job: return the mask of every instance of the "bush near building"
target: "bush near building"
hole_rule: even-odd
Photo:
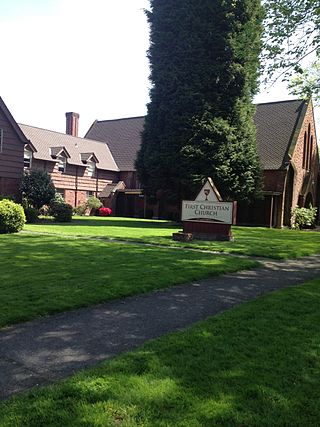
[[[23,227],[26,221],[25,213],[21,205],[9,200],[4,199],[0,201],[0,234],[10,233],[14,233],[20,231]]]

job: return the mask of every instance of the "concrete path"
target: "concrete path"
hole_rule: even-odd
[[[0,330],[0,398],[5,399],[11,395],[38,385],[43,385],[67,376],[80,369],[94,365],[98,362],[139,346],[146,341],[164,334],[184,328],[193,323],[274,290],[301,283],[309,279],[320,276],[320,255],[287,261],[267,261],[262,268],[236,273],[182,285],[144,295],[99,305],[94,307],[64,313]]]

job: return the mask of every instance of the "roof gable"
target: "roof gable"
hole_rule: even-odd
[[[88,153],[96,159],[98,160],[96,167],[99,169],[113,171],[120,171],[107,145],[100,142],[95,141],[72,136],[67,134],[52,131],[35,127],[19,124],[20,127],[24,133],[30,140],[37,151],[34,155],[34,158],[47,161],[56,161],[52,158],[52,154],[57,155],[63,151],[68,158],[68,164],[84,167],[86,166],[81,159],[81,153]]]
[[[30,142],[26,137],[20,128],[5,104],[1,97],[0,98],[0,108],[3,113],[8,121],[12,127],[14,131],[23,144],[29,144]]]
[[[302,100],[293,100],[289,101],[285,101],[260,104],[256,104],[256,113],[254,118],[257,134],[257,143],[259,156],[264,170],[275,170],[280,169],[285,166],[285,163],[289,161],[289,153],[293,150],[307,110],[308,101]]]

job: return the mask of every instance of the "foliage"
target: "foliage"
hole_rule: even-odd
[[[89,209],[99,209],[102,205],[102,203],[97,197],[91,196],[87,198],[86,205]]]
[[[315,225],[317,210],[317,208],[315,207],[310,206],[310,208],[298,207],[292,209],[291,222],[292,229],[293,228],[298,228],[298,229],[314,227]]]
[[[33,170],[29,171],[26,171],[23,177],[22,182],[21,189],[24,197],[29,205],[39,210],[43,205],[49,205],[55,195],[55,189],[54,185],[50,176],[46,171],[40,170]]]
[[[178,203],[183,198],[193,197],[203,179],[210,176],[214,179],[223,198],[252,199],[260,189],[260,166],[255,144],[255,129],[253,123],[254,109],[250,102],[257,89],[257,74],[262,13],[259,0],[224,1],[190,0],[184,2],[152,0],[148,16],[151,32],[151,45],[149,51],[152,86],[141,146],[136,162],[139,178],[148,194],[169,199]]]
[[[43,220],[34,225],[26,225],[25,229],[32,232],[56,234],[60,236],[81,236],[102,239],[122,240],[159,245],[184,247],[188,248],[253,256],[268,257],[278,259],[295,258],[320,253],[320,233],[311,231],[307,233],[303,231],[287,229],[274,229],[258,227],[245,227],[233,226],[232,231],[234,238],[234,242],[223,242],[194,240],[190,243],[172,241],[172,234],[182,229],[177,224],[168,221],[146,220],[116,217],[86,217],[75,217],[71,224],[55,224],[47,220]]]
[[[279,76],[286,77],[301,71],[301,61],[307,56],[314,51],[319,52],[320,42],[320,17],[319,0],[265,0],[264,4],[266,16],[265,23],[265,31],[263,41],[264,46],[263,63],[267,75],[273,79],[279,77],[278,71],[282,72]]]
[[[257,261],[227,256],[212,257],[213,254],[129,244],[112,243],[96,239],[71,239],[60,235],[53,236],[25,233],[21,235],[7,236],[0,236],[0,264],[1,278],[6,278],[0,281],[0,328],[5,325],[53,313],[77,308],[164,288],[194,280],[258,266]]]
[[[57,202],[55,201],[50,204],[50,213],[54,218],[57,222],[71,222],[73,213],[73,209],[71,205],[64,202]]]
[[[38,218],[38,210],[32,207],[25,206],[23,207],[26,219],[26,222],[30,224],[33,223],[37,222]]]
[[[12,201],[4,199],[0,201],[0,234],[13,233],[20,231],[23,227],[26,221],[26,218],[22,206]]]
[[[110,208],[106,207],[101,207],[99,210],[99,216],[103,216],[104,217],[108,216],[112,214],[112,210]]]
[[[63,197],[61,193],[57,192],[56,191],[53,199],[52,202],[59,203],[63,203],[61,204],[65,203],[64,197]]]
[[[288,86],[290,91],[293,95],[297,95],[299,98],[308,99],[314,97],[316,104],[320,105],[320,60],[314,62],[307,68],[303,70],[292,78]]]
[[[85,213],[87,209],[87,205],[86,204],[83,204],[79,205],[73,208],[73,211],[75,215],[79,215],[81,216],[85,215]]]
[[[8,195],[6,195],[0,194],[0,201],[3,200],[9,200],[14,201],[14,196]]]
[[[183,330],[152,341],[135,350],[111,359],[46,388],[37,387],[32,391],[0,403],[0,426],[5,427],[73,426],[182,427],[245,427],[314,427],[319,425],[320,413],[319,389],[320,341],[319,315],[320,295],[320,279],[297,286],[275,292],[239,306]]]

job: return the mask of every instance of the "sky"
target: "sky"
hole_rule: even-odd
[[[65,112],[72,111],[80,114],[79,136],[83,136],[94,121],[144,115],[149,98],[149,67],[146,55],[149,44],[149,30],[144,10],[149,8],[149,0],[0,0],[0,36],[1,44],[0,95],[17,122],[65,133]],[[290,99],[284,85],[278,85],[268,92],[263,91],[256,99],[256,103]]]

